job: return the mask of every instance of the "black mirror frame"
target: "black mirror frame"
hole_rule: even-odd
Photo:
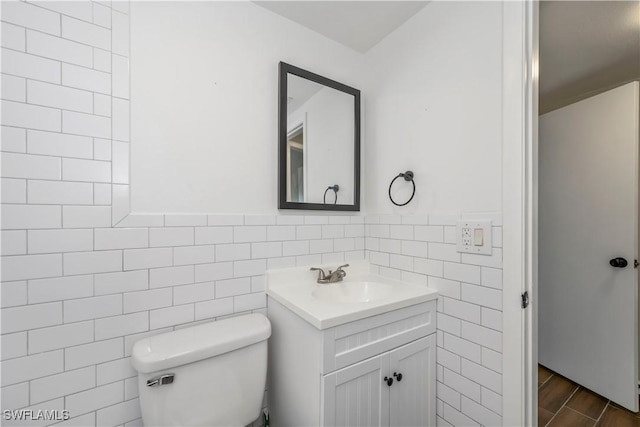
[[[279,62],[279,99],[278,120],[279,124],[278,137],[278,209],[285,209],[340,211],[360,211],[360,193],[361,121],[360,90],[286,63]],[[286,186],[287,114],[287,102],[288,74],[292,74],[354,96],[354,199],[354,203],[349,205],[293,202],[287,201]]]

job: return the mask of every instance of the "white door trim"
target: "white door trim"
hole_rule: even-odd
[[[537,373],[537,363],[536,303],[537,227],[537,137],[538,57],[538,2],[529,1],[503,1],[503,70],[502,155],[503,255],[503,426],[537,426]],[[521,296],[524,291],[529,293],[531,304],[525,311],[520,307]]]

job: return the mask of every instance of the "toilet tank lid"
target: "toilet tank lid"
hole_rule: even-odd
[[[271,334],[270,322],[264,315],[256,313],[221,320],[145,338],[135,343],[132,352],[132,365],[140,373],[149,373],[183,365],[229,352],[267,339]]]

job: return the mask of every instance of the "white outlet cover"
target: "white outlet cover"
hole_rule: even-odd
[[[456,240],[457,252],[478,254],[483,255],[492,255],[492,220],[483,220],[463,221],[457,221],[456,232]],[[482,230],[482,242],[476,241],[475,240],[478,228]]]

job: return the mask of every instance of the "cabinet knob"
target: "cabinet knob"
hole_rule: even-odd
[[[384,381],[385,381],[388,386],[391,386],[393,383],[393,378],[390,378],[385,376],[383,380]]]
[[[402,373],[398,373],[394,372],[393,377],[395,377],[399,383],[401,381],[403,377]]]

